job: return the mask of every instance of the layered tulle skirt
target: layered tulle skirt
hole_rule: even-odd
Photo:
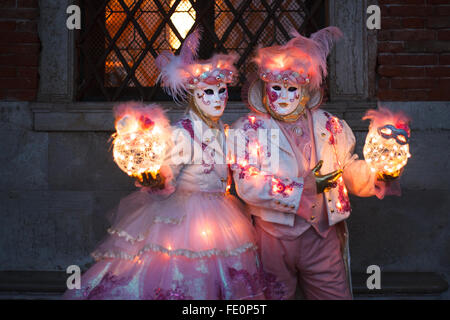
[[[81,278],[81,289],[68,290],[63,297],[67,299],[252,299],[275,298],[283,293],[272,277],[264,273],[259,262],[253,228],[239,201],[229,194],[209,192],[194,192],[179,190],[168,196],[154,195],[141,190],[136,192],[121,200],[114,217],[114,221],[107,237],[92,254],[97,261]]]

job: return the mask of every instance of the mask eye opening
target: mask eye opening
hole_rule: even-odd
[[[214,92],[212,89],[205,89],[204,91],[207,95],[211,95],[215,93]]]
[[[397,136],[397,140],[399,140],[399,142],[404,143],[408,142],[407,141],[406,137],[404,135],[400,134],[398,135]]]
[[[275,86],[272,86],[272,89],[276,91],[280,91],[281,89],[281,87],[277,85],[273,85]]]
[[[392,130],[388,128],[383,128],[380,130],[383,135],[386,136],[391,136],[392,134]]]

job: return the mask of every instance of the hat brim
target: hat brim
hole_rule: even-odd
[[[264,87],[264,82],[260,79],[256,79],[251,83],[249,87],[247,101],[250,109],[255,112],[262,113],[268,113],[263,103],[264,91],[263,93]],[[319,90],[309,91],[310,99],[306,105],[311,111],[317,108],[321,105],[323,97],[323,89],[317,89]]]

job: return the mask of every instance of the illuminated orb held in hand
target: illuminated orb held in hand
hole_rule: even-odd
[[[409,142],[410,136],[409,119],[404,113],[400,112],[395,113],[386,108],[381,107],[377,110],[369,110],[362,120],[370,119],[371,121],[365,144],[363,151],[366,162],[373,172],[381,174],[386,174],[395,177],[399,175],[402,168],[406,165],[408,160],[411,156],[409,150]]]
[[[114,160],[121,170],[128,174],[129,176],[138,177],[145,173],[151,173],[154,178],[163,163],[169,135],[168,130],[168,126],[169,122],[161,108],[156,105],[150,105],[146,106],[139,103],[127,103],[115,107],[116,125],[115,123],[116,132],[113,136],[113,154]]]

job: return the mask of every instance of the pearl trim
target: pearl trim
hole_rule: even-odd
[[[157,252],[167,254],[172,257],[173,256],[184,256],[191,259],[195,259],[207,257],[218,256],[228,257],[233,256],[237,256],[249,250],[257,250],[257,246],[253,243],[249,242],[235,249],[231,250],[221,250],[216,248],[208,250],[200,251],[195,251],[184,249],[170,250],[162,246],[155,244],[149,244],[145,246],[135,255],[130,255],[126,253],[122,252],[112,252],[114,251],[98,252],[96,251],[91,254],[95,260],[99,260],[109,258],[117,258],[129,260],[133,260],[143,254],[149,251]]]

